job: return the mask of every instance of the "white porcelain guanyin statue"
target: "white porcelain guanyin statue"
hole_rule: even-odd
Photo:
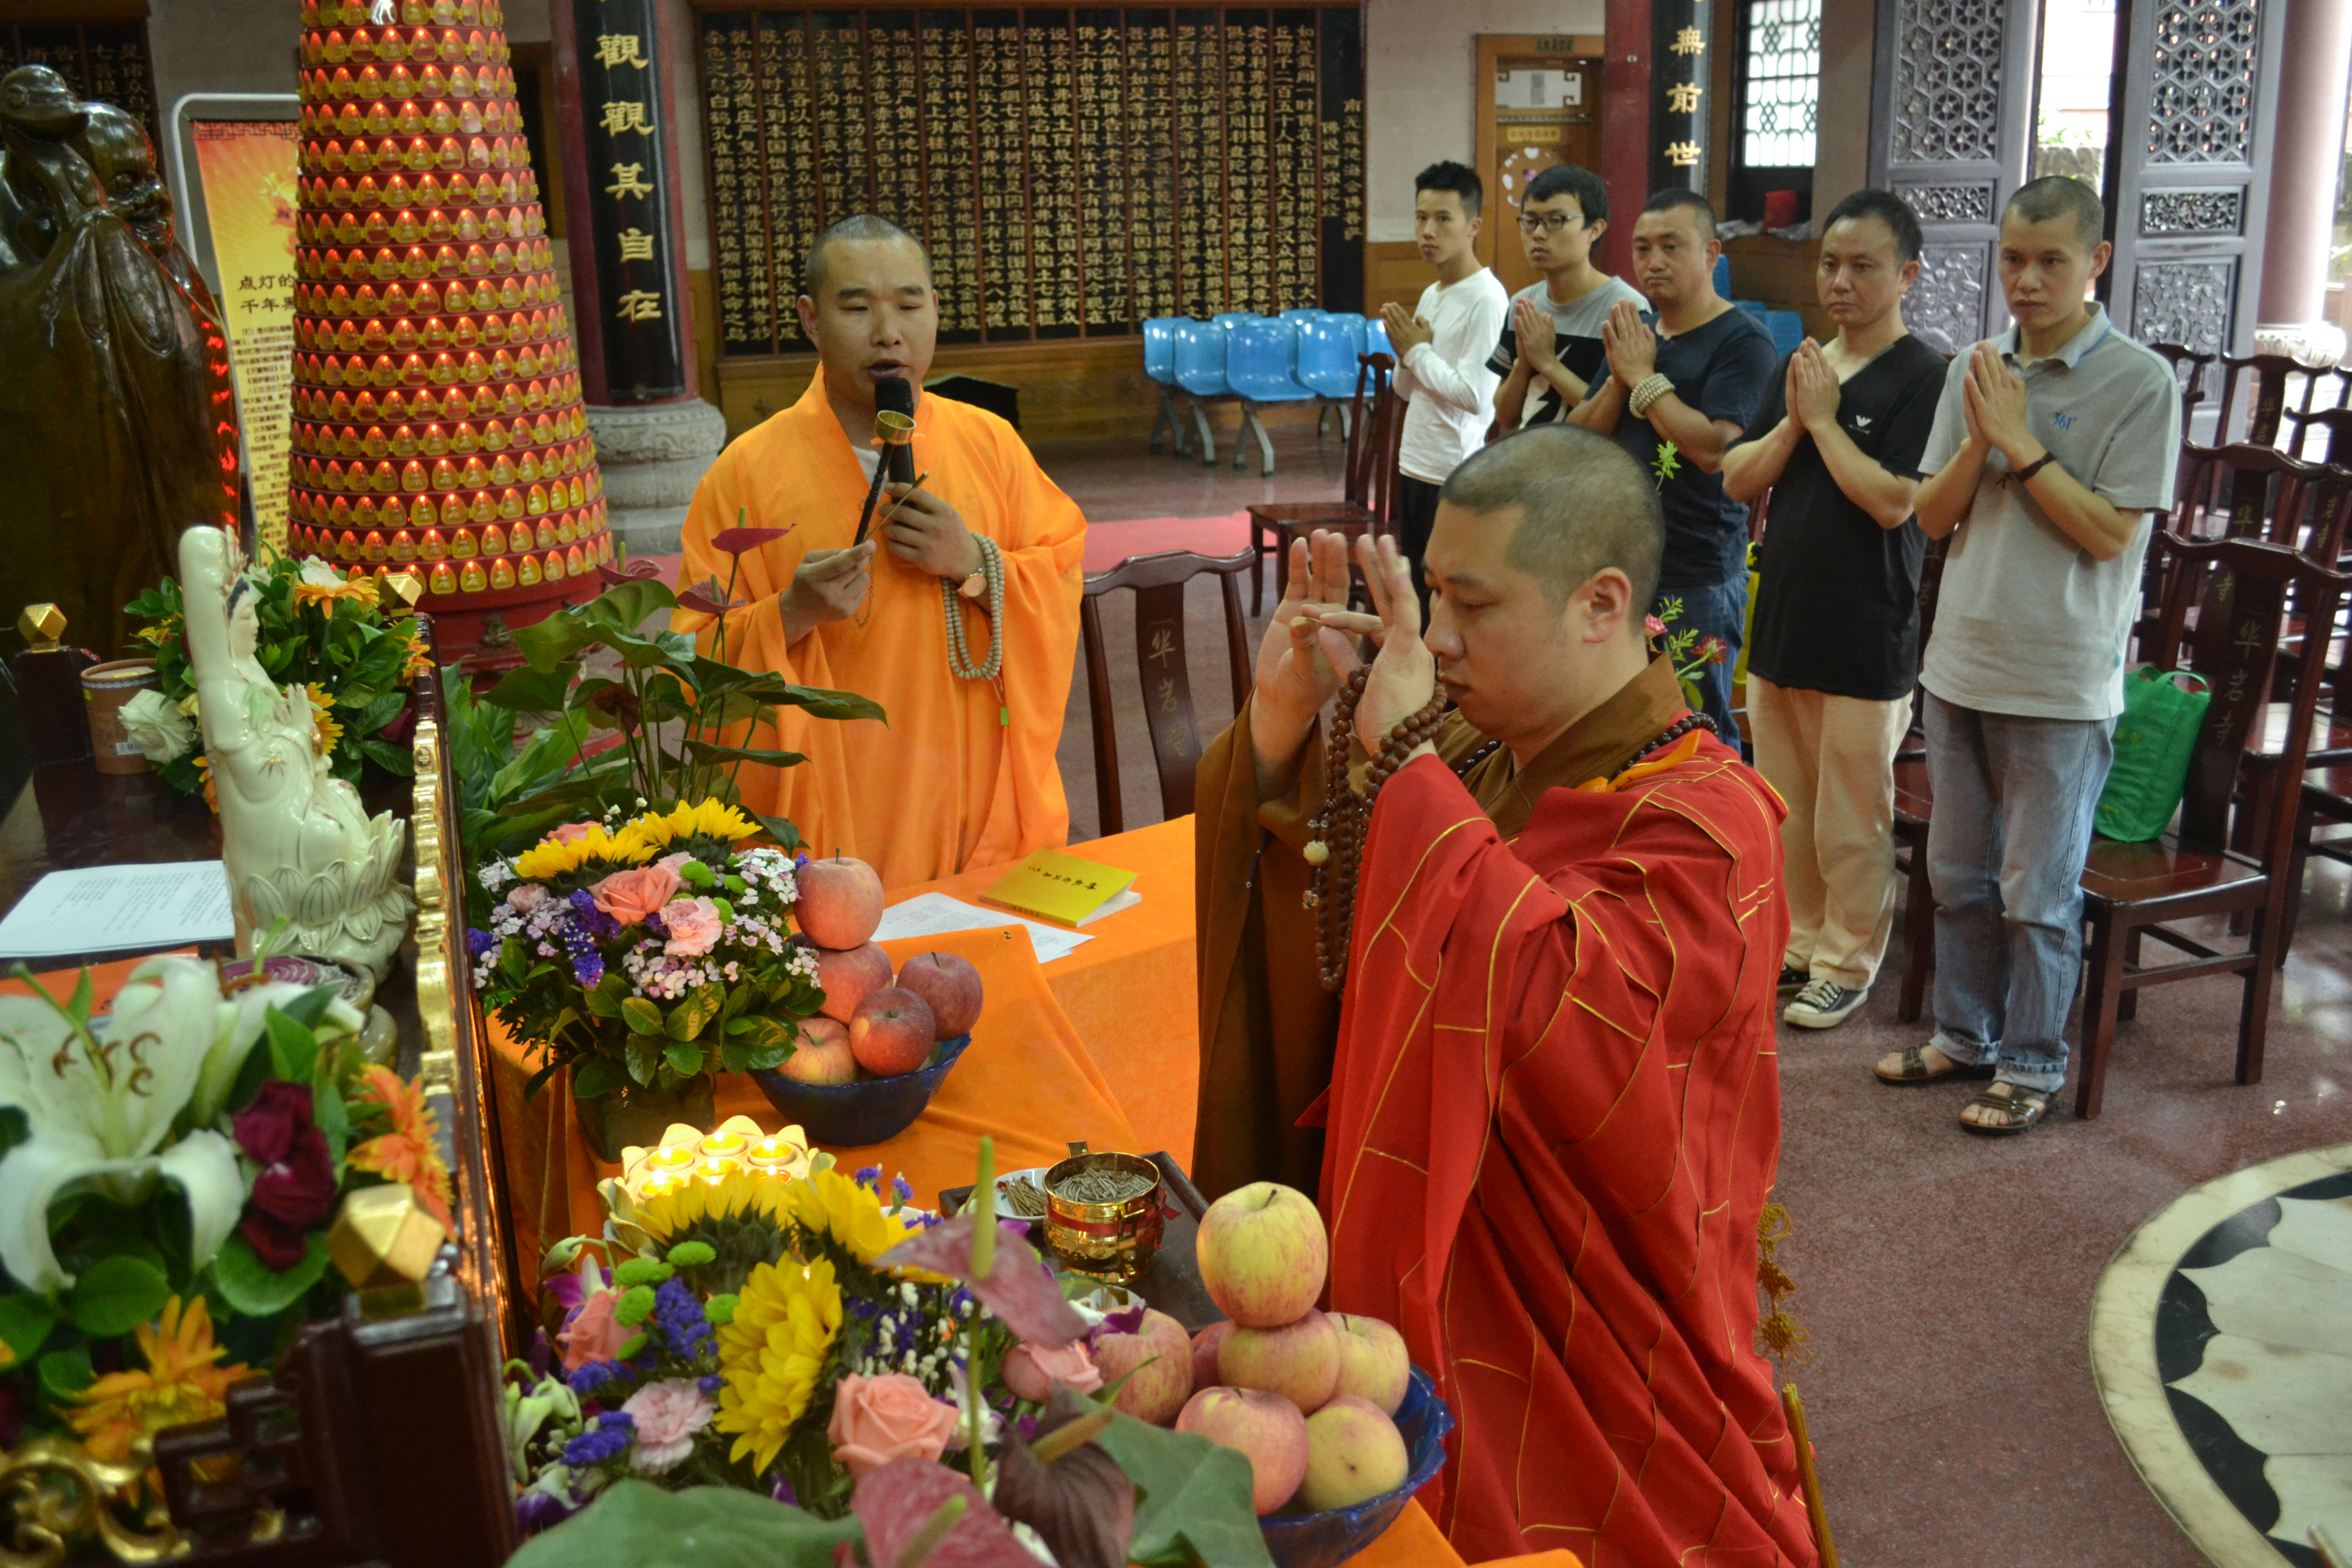
[[[282,917],[290,926],[278,950],[340,963],[382,980],[415,906],[409,889],[396,881],[405,825],[388,813],[367,818],[353,785],[334,776],[318,748],[315,718],[304,687],[279,688],[255,658],[258,623],[235,537],[215,526],[196,526],[182,534],[179,549],[186,647],[200,700],[198,715],[223,828],[224,853],[240,953],[246,956]]]

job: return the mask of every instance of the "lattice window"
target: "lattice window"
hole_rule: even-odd
[[[2004,50],[2005,6],[2000,0],[1904,0],[1899,9],[1892,153],[1895,162],[1981,161],[1996,158],[2000,117],[2000,77]]]
[[[2243,163],[2250,153],[2260,22],[2258,0],[2168,0],[2158,12],[2155,31],[2154,86],[2147,150],[2150,163]]]
[[[1741,163],[1748,167],[1810,166],[1815,163],[1822,16],[1821,0],[1751,0],[1747,9],[1741,110],[1742,136]]]

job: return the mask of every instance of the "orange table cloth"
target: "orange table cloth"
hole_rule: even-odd
[[[1390,1529],[1349,1561],[1349,1568],[1464,1568],[1464,1563],[1423,1509],[1417,1501],[1409,1503]],[[1580,1558],[1564,1548],[1543,1552],[1496,1560],[1479,1564],[1477,1568],[1580,1568]]]
[[[1066,1156],[1068,1141],[1086,1140],[1097,1149],[1135,1150],[1138,1136],[1045,978],[1024,929],[1000,928],[885,943],[895,966],[927,950],[959,953],[973,963],[982,978],[987,998],[972,1042],[917,1122],[879,1146],[832,1150],[847,1168],[874,1165],[908,1179],[921,1205],[934,1206],[940,1190],[971,1184],[982,1135],[994,1136],[1000,1170],[1046,1164]],[[580,1127],[566,1073],[558,1073],[530,1100],[521,1092],[537,1062],[492,1019],[488,1034],[517,1253],[528,1273],[549,1245],[569,1235],[601,1235],[604,1213],[595,1183],[619,1170],[596,1159]],[[746,1114],[772,1133],[785,1122],[748,1077],[723,1073],[718,1078],[718,1115]]]
[[[1198,1019],[1194,922],[1193,818],[1189,816],[1067,848],[1069,855],[1138,873],[1131,887],[1142,902],[1082,928],[1092,939],[1069,955],[1043,966],[1047,984],[1123,1109],[1144,1152],[1166,1151],[1190,1170],[1198,1088]],[[981,893],[1002,877],[1007,867],[971,869],[952,878],[889,890],[890,904],[933,890],[978,906]]]

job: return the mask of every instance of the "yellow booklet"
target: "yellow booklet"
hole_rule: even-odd
[[[1074,928],[1087,923],[1117,900],[1122,908],[1140,900],[1127,891],[1137,873],[1051,850],[1042,850],[1020,863],[981,895],[983,900],[1031,917]]]

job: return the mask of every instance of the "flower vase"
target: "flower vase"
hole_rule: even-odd
[[[617,1164],[626,1145],[650,1147],[658,1144],[667,1127],[682,1121],[708,1133],[716,1124],[714,1079],[706,1073],[686,1080],[673,1090],[631,1085],[601,1096],[574,1099],[583,1132],[600,1161]]]

